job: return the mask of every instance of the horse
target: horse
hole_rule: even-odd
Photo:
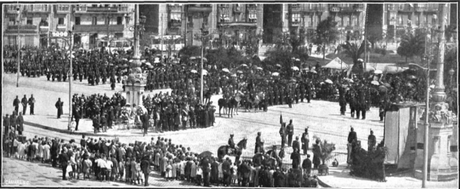
[[[247,139],[245,138],[243,139],[237,143],[236,148],[232,149],[229,145],[221,146],[219,147],[217,151],[218,156],[218,160],[221,161],[225,155],[235,155],[236,157],[236,162],[239,162],[239,159],[242,154],[243,150],[246,149]],[[232,152],[230,153],[229,154],[229,149]]]
[[[230,98],[227,102],[227,106],[229,114],[228,112],[228,114],[229,118],[231,116],[232,118],[234,113],[237,114],[237,109],[238,103],[236,99],[234,98],[236,97],[234,97]]]
[[[203,95],[203,99],[205,104],[206,104],[210,101],[212,93],[212,91],[211,90],[207,90]]]
[[[263,165],[263,166],[274,167],[278,165],[278,161],[274,158],[267,154],[262,153],[258,153],[254,155],[252,160],[255,167]]]
[[[221,113],[222,107],[224,110],[224,114],[225,114],[229,113],[227,112],[228,100],[225,98],[221,98],[218,100],[219,112],[219,116],[222,117]]]
[[[266,154],[275,159],[277,164],[277,165],[281,165],[282,164],[282,160],[281,159],[278,155],[278,153],[276,157],[271,156],[271,155],[273,151],[274,150],[269,150],[264,154]]]

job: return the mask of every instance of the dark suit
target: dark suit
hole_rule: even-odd
[[[59,160],[61,165],[63,176],[62,175],[63,180],[67,180],[66,177],[66,172],[68,164],[69,158],[67,154],[68,153],[61,153],[59,157]]]
[[[148,158],[144,158],[141,162],[141,169],[144,174],[144,186],[148,186],[148,181],[150,170],[150,164]]]

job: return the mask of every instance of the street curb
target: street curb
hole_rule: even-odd
[[[64,130],[55,128],[54,127],[46,126],[41,124],[24,121],[24,124],[30,126],[48,130],[61,133],[73,135],[82,135],[96,137],[133,137],[138,136],[143,137],[142,134],[128,134],[124,135],[110,134],[101,133],[87,132],[72,132],[68,130]],[[166,133],[148,133],[145,137],[155,136],[163,134],[168,134]],[[199,128],[202,129],[207,129],[221,125],[219,121],[215,121],[217,122],[212,126],[205,128]],[[185,130],[181,130],[178,132],[182,131],[190,131],[194,129],[187,129]],[[178,131],[171,131],[173,132],[177,132]]]
[[[327,184],[322,181],[321,181],[320,177],[316,177],[318,178],[318,183],[321,187],[328,188],[333,188],[331,186]]]
[[[103,136],[105,135],[91,133],[87,132],[73,132],[66,130],[59,129],[43,125],[26,121],[24,121],[24,124],[27,125],[40,128],[57,132],[62,133],[76,135],[82,135],[99,136]]]

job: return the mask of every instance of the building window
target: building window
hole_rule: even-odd
[[[58,20],[58,25],[64,25],[64,18],[63,17],[59,17]]]
[[[123,33],[115,33],[115,38],[122,38],[123,37]]]
[[[257,16],[256,12],[250,12],[248,16],[249,20],[249,22],[256,22],[257,20]]]
[[[299,23],[301,18],[300,14],[299,13],[296,13],[292,14],[292,22],[297,23]]]
[[[75,25],[80,25],[81,19],[80,17],[75,17]]]
[[[16,23],[16,18],[12,17],[10,17],[9,20],[9,25],[16,25],[17,21]]]
[[[117,25],[122,25],[122,22],[123,18],[121,17],[117,17]]]
[[[27,20],[27,25],[32,25],[33,23],[33,21],[31,17],[28,17]]]
[[[97,25],[97,17],[92,17],[92,25]]]
[[[208,26],[208,17],[203,17],[203,26]]]

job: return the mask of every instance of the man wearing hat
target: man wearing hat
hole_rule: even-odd
[[[307,158],[305,159],[304,160],[302,164],[302,169],[303,169],[305,174],[308,175],[312,174],[311,173],[312,165],[311,159],[310,161],[310,156],[311,155],[307,154]]]
[[[296,136],[296,140],[294,142],[293,140],[292,146],[293,150],[297,150],[300,154],[300,145],[299,138],[300,137]]]
[[[230,133],[230,137],[228,141],[229,148],[228,150],[228,154],[232,154],[232,153],[235,148],[235,143],[233,138],[234,136],[233,132],[231,135]]]
[[[307,154],[308,149],[309,145],[309,137],[308,128],[309,127],[305,128],[305,132],[302,134],[302,138],[301,138],[303,153],[304,155]]]
[[[263,152],[263,140],[261,136],[261,132],[258,132],[257,134],[255,146],[255,152],[253,153],[257,154],[259,152]]]
[[[292,123],[292,119],[291,119],[289,124],[287,125],[286,129],[286,133],[288,137],[288,146],[291,146],[292,142],[292,138],[294,133],[294,127]]]
[[[376,139],[375,135],[374,135],[372,130],[370,130],[370,135],[368,137],[368,152],[369,152],[373,151],[376,144]]]

